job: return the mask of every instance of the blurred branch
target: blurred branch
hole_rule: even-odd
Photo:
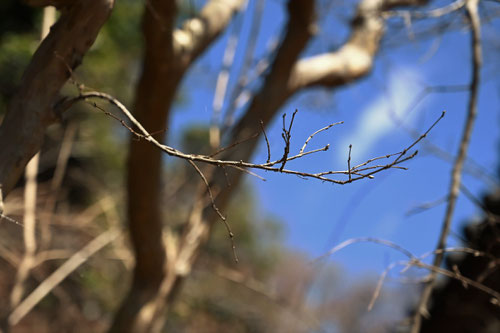
[[[155,137],[156,143],[163,142],[172,104],[179,85],[187,69],[197,58],[225,29],[234,15],[246,2],[242,0],[214,0],[207,2],[197,17],[187,20],[180,29],[175,29],[177,14],[177,5],[175,0],[162,1],[158,0],[148,0],[143,19],[143,31],[145,42],[145,50],[142,72],[137,86],[134,104],[135,115],[141,125],[151,133],[161,130]],[[114,318],[110,332],[132,332],[149,331],[151,319],[147,304],[154,304],[157,299],[158,291],[165,279],[165,272],[163,268],[167,259],[162,232],[164,225],[162,214],[161,193],[163,181],[162,158],[162,152],[144,140],[138,140],[132,134],[127,165],[128,223],[129,233],[135,253],[135,265],[132,285]]]
[[[113,241],[121,235],[121,231],[114,228],[104,232],[95,238],[80,250],[74,254],[62,265],[40,284],[36,287],[34,291],[23,300],[12,312],[9,316],[9,325],[15,325],[27,314],[55,287],[59,284],[70,274],[82,264],[88,260],[90,256],[94,254]]]
[[[351,82],[367,74],[372,69],[374,57],[378,51],[385,27],[385,22],[383,16],[384,11],[397,6],[414,6],[427,4],[427,0],[381,0],[369,1],[365,0],[360,2],[355,16],[351,24],[352,31],[348,40],[338,51],[318,55],[300,60],[295,66],[289,80],[289,90],[296,91],[308,87],[319,85],[329,87],[334,87]]]
[[[251,291],[267,300],[284,311],[288,312],[296,318],[305,323],[309,329],[315,332],[326,332],[321,326],[321,322],[313,316],[295,307],[287,301],[277,297],[268,289],[264,283],[251,277],[247,277],[239,271],[222,266],[220,266],[213,272],[209,272],[222,279],[226,280]]]
[[[466,10],[470,20],[471,36],[472,66],[472,77],[470,87],[470,95],[465,126],[463,131],[459,149],[455,163],[451,174],[452,178],[449,191],[447,208],[440,236],[436,247],[437,251],[444,249],[446,245],[446,241],[451,225],[456,202],[460,191],[461,179],[461,175],[474,125],[474,122],[477,115],[477,104],[480,75],[480,70],[482,62],[480,32],[480,20],[478,10],[478,0],[467,0],[466,6]],[[422,317],[427,311],[427,306],[435,284],[437,272],[432,271],[426,284],[423,290],[412,322],[411,333],[418,333],[420,330]],[[444,253],[438,252],[435,256],[432,266],[439,268],[443,262]]]
[[[467,0],[458,0],[452,3],[445,6],[426,11],[387,11],[384,13],[384,17],[400,16],[406,19],[407,18],[411,19],[413,18],[417,19],[432,18],[438,18],[451,13],[457,11],[465,6]]]
[[[19,303],[24,295],[25,285],[28,279],[31,270],[36,264],[36,254],[37,248],[36,233],[37,184],[38,186],[37,177],[39,171],[40,151],[29,161],[26,167],[25,174],[26,181],[24,195],[24,223],[23,234],[25,251],[22,259],[17,271],[16,278],[10,297],[10,309],[15,308]],[[54,24],[56,17],[55,7],[46,7],[43,12],[43,16],[40,37],[41,43],[49,33],[50,27]]]
[[[58,21],[52,28],[49,33],[35,53],[23,76],[19,89],[10,102],[6,115],[0,127],[0,182],[3,186],[3,193],[6,197],[22,173],[27,163],[40,148],[42,143],[46,127],[57,120],[58,116],[53,111],[53,105],[59,97],[59,92],[70,76],[68,69],[72,70],[80,64],[84,55],[93,43],[101,27],[107,19],[114,4],[114,0],[79,0],[71,3],[62,13]]]
[[[476,257],[480,256],[489,258],[493,262],[497,262],[495,257],[488,253],[469,248],[444,248],[435,250],[418,257],[408,250],[397,244],[387,240],[371,237],[363,237],[361,238],[351,238],[339,244],[321,256],[315,259],[312,263],[316,263],[351,245],[358,243],[373,243],[383,245],[393,249],[405,255],[409,260],[398,261],[390,264],[381,275],[368,307],[368,311],[372,309],[374,304],[380,293],[384,281],[390,271],[395,267],[401,265],[405,267],[402,272],[406,271],[412,266],[429,270],[432,274],[436,275],[440,274],[461,281],[465,285],[469,285],[488,294],[493,297],[491,302],[495,304],[500,304],[500,293],[479,282],[466,277],[456,271],[452,271],[433,265],[426,264],[422,260],[433,254],[438,255],[451,252],[456,253],[466,253],[474,255]]]
[[[24,287],[29,275],[30,270],[34,267],[36,250],[36,239],[35,235],[37,187],[37,179],[39,160],[39,153],[37,153],[27,165],[25,174],[26,176],[26,182],[24,196],[24,225],[23,232],[25,252],[17,271],[15,283],[10,296],[10,304],[11,308],[17,307],[24,293]]]
[[[245,6],[247,0],[210,0],[203,8],[198,16],[188,20],[183,24],[181,29],[175,30],[173,34],[174,42],[174,48],[176,55],[181,61],[182,66],[186,68],[225,30],[233,16]]]
[[[56,166],[50,186],[50,194],[45,204],[44,209],[46,216],[44,219],[44,223],[41,224],[41,248],[45,248],[48,243],[49,243],[51,235],[48,229],[53,219],[61,185],[66,172],[67,164],[70,157],[74,139],[78,126],[75,122],[70,122],[64,131],[64,135],[56,162]]]

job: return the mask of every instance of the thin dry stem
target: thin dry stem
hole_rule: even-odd
[[[264,125],[262,120],[260,120],[259,124],[260,124],[262,132],[264,136],[267,148],[267,158],[266,163],[269,163],[271,158],[271,153],[270,146],[267,135],[265,131]]]
[[[232,249],[234,261],[238,262],[239,260],[236,253],[236,248],[234,240],[235,235],[232,231],[230,226],[226,218],[220,211],[216,205],[215,202],[210,185],[207,180],[203,173],[193,161],[188,160],[188,163],[194,168],[201,178],[206,186],[213,210],[216,212],[220,219],[224,224],[231,242]]]
[[[309,136],[306,140],[304,144],[300,150],[299,153],[302,153],[305,149],[310,140],[317,134],[321,132],[325,131],[336,125],[343,124],[344,122],[342,121],[340,122],[333,123],[316,131]]]
[[[349,180],[340,180],[324,177],[324,175],[337,174],[344,174],[348,175],[350,171],[334,171],[323,173],[309,173],[292,170],[284,169],[284,163],[291,160],[304,156],[313,152],[304,153],[289,157],[285,152],[289,152],[290,134],[293,123],[293,116],[288,129],[284,128],[283,138],[285,142],[284,156],[276,161],[262,164],[258,164],[242,161],[235,161],[215,159],[209,156],[193,154],[187,154],[169,146],[159,143],[141,124],[122,103],[113,97],[107,94],[99,92],[87,92],[70,99],[61,101],[56,107],[61,111],[66,110],[76,102],[93,98],[97,98],[105,100],[119,109],[131,122],[139,130],[134,130],[131,126],[127,125],[125,121],[99,107],[95,103],[91,104],[107,114],[111,116],[118,121],[139,139],[145,140],[151,143],[169,155],[195,162],[201,162],[217,166],[223,166],[258,169],[275,172],[297,175],[306,178],[313,178],[328,182],[339,184],[346,184],[358,180],[366,178],[372,178],[374,174],[387,169],[392,168],[416,156],[417,150],[412,155],[402,158],[407,152],[424,138],[429,132],[444,116],[444,112],[433,124],[430,128],[409,146],[402,151],[396,154],[391,154],[371,159],[376,160],[389,156],[398,156],[395,160],[368,173],[360,175]],[[316,151],[328,150],[327,146]],[[353,168],[352,173],[359,172],[356,168]],[[281,163],[280,167],[273,166]],[[365,165],[370,162],[366,162],[362,165]]]

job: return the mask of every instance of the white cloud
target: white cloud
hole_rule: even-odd
[[[362,110],[357,120],[355,120],[356,124],[352,133],[344,138],[341,147],[346,147],[351,143],[353,146],[353,157],[355,156],[357,160],[363,160],[372,157],[369,153],[373,146],[386,135],[390,133],[398,126],[393,118],[409,120],[404,114],[411,102],[422,89],[420,77],[414,70],[406,68],[406,69],[392,72],[389,76],[389,82],[386,91],[382,93],[377,97]],[[345,161],[346,157],[343,149],[338,159]],[[417,112],[413,112],[407,117],[413,117]]]

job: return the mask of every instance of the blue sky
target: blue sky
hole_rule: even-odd
[[[382,49],[376,61],[374,70],[369,77],[335,91],[319,90],[300,93],[288,101],[279,114],[299,109],[292,135],[292,149],[298,150],[311,133],[327,124],[340,121],[345,123],[318,135],[307,145],[312,149],[330,143],[332,150],[288,164],[299,170],[346,169],[348,145],[353,143],[353,164],[377,156],[399,151],[414,140],[407,131],[392,120],[391,111],[404,119],[404,124],[423,133],[445,109],[448,113],[426,139],[452,155],[456,154],[464,123],[468,92],[444,93],[429,93],[409,115],[408,108],[412,102],[427,86],[468,84],[470,75],[469,33],[466,28],[421,41],[406,41],[401,46]],[[451,164],[437,158],[425,149],[425,144],[419,144],[419,156],[405,164],[410,170],[389,170],[378,175],[373,179],[342,186],[278,174],[258,173],[267,179],[264,183],[256,178],[247,179],[255,188],[262,214],[278,217],[285,225],[285,238],[287,246],[306,252],[313,258],[319,256],[335,245],[349,238],[370,236],[391,240],[418,255],[434,249],[444,215],[445,204],[415,215],[407,216],[407,212],[418,205],[440,199],[446,195],[450,181]],[[497,67],[486,49],[483,74],[484,80],[480,91],[479,112],[468,156],[494,175],[497,168],[499,113],[498,82],[494,80]],[[174,116],[172,128],[182,129],[193,123],[208,123],[212,113],[212,101],[216,77],[227,40],[227,33],[206,55],[184,81],[184,91],[188,91],[187,101]],[[374,244],[356,244],[336,253],[331,260],[340,264],[348,271],[356,274],[379,273],[391,262],[404,257],[394,251]],[[257,56],[264,54],[268,43],[279,34],[285,17],[281,1],[267,1],[257,46]],[[304,54],[310,55],[328,50],[342,42],[346,35],[346,27],[325,15],[323,22],[324,29]],[[479,215],[478,209],[461,195],[458,202],[452,229],[459,234],[463,222]],[[478,197],[493,185],[465,173],[463,183]],[[281,151],[281,117],[277,117],[266,133],[277,154]],[[240,40],[236,55],[234,75],[237,71],[248,33],[250,20],[246,17],[243,22],[243,36]],[[267,152],[263,141],[253,161],[260,162],[265,161]],[[340,16],[346,16],[350,9],[347,5],[336,10]],[[493,21],[493,27],[485,27],[483,34],[490,37],[495,25]],[[450,245],[457,244],[456,238],[449,237]],[[233,88],[235,81],[232,75],[229,86]],[[208,68],[211,74],[207,74],[203,68]]]

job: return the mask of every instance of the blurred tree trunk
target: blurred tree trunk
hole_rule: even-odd
[[[60,116],[54,112],[54,107],[60,99],[60,90],[70,77],[74,69],[79,66],[85,54],[94,42],[100,29],[110,14],[114,4],[114,0],[81,0],[77,1],[51,0],[31,0],[26,3],[38,6],[45,6],[52,5],[61,10],[61,16],[35,53],[21,80],[20,87],[10,103],[5,117],[0,127],[0,181],[4,197],[10,192],[23,172],[27,163],[39,150],[42,145],[46,127],[57,121]]]
[[[225,28],[234,14],[243,6],[245,1],[240,0],[210,1],[202,10],[199,17],[187,21],[181,29],[175,29],[177,10],[176,0],[162,1],[154,0],[146,4],[143,19],[143,31],[145,46],[143,70],[137,87],[134,111],[137,118],[160,142],[164,141],[170,112],[176,92],[185,72],[193,62]],[[132,285],[116,316],[110,332],[150,332],[152,323],[151,310],[155,308],[154,304],[161,301],[158,297],[158,291],[165,277],[166,253],[163,237],[164,220],[161,213],[162,187],[162,152],[149,143],[131,138],[130,144],[127,179],[128,207],[128,224],[136,261]]]

